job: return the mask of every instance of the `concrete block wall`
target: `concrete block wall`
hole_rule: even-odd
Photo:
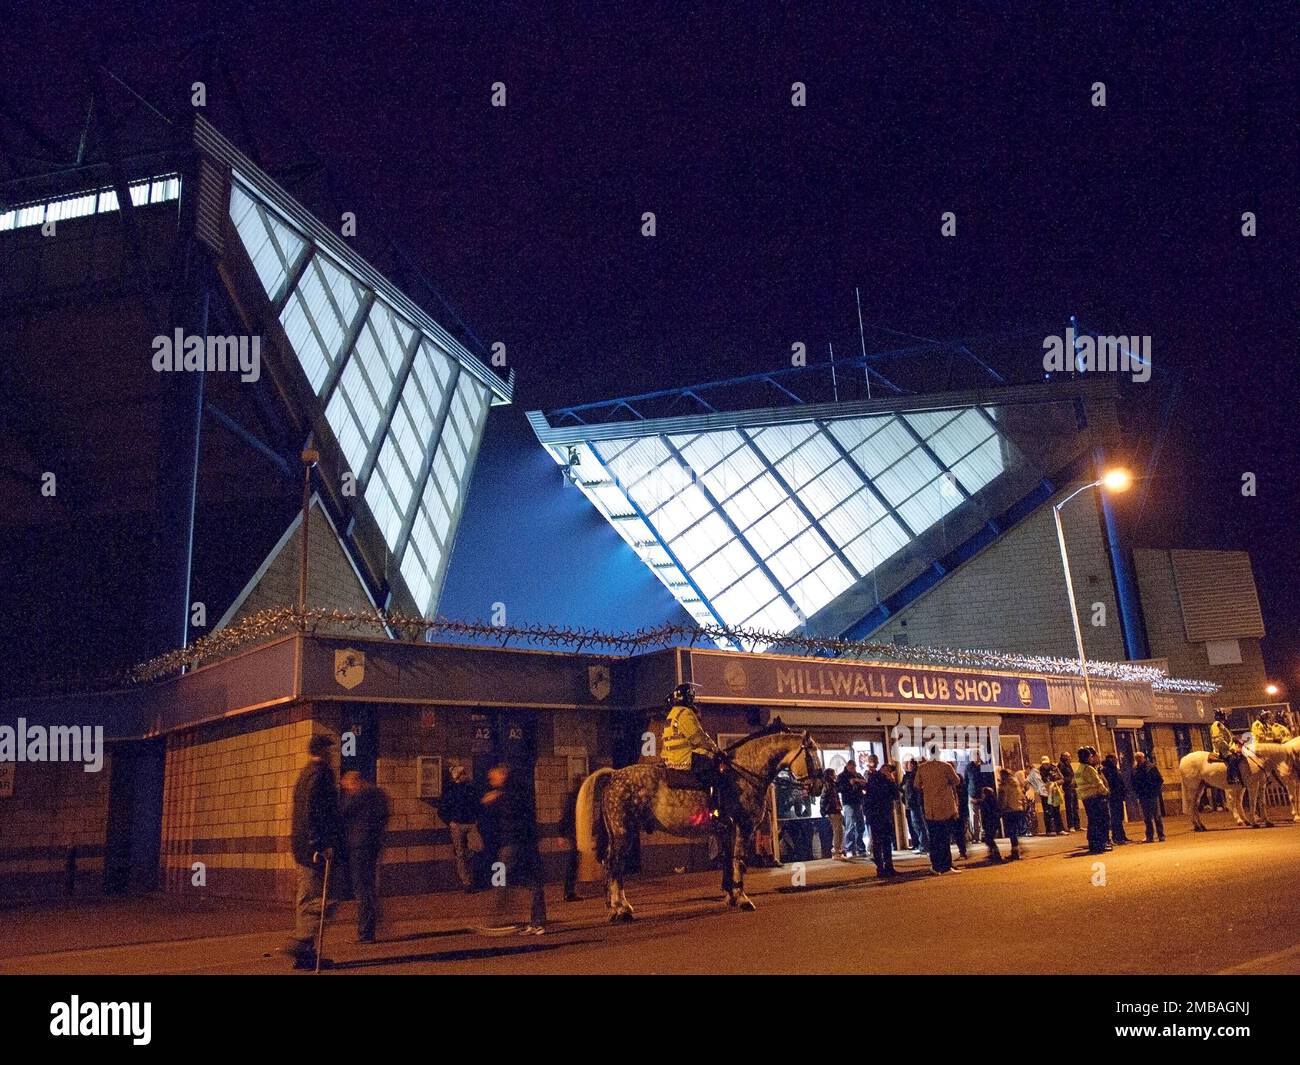
[[[307,759],[307,743],[313,731],[328,731],[324,724],[312,720],[309,706],[297,706],[214,723],[168,737],[165,765],[161,857],[164,890],[180,894],[207,893],[220,896],[291,900],[296,873],[290,849],[293,786]],[[206,868],[206,885],[195,886],[193,863],[202,862]]]
[[[875,631],[870,639],[887,642],[904,633],[911,645],[962,647],[1075,658],[1077,653],[1051,505],[1044,505]],[[1126,658],[1111,566],[1098,501],[1082,495],[1062,511],[1076,598],[1087,654],[1092,659],[1116,661]],[[1103,603],[1105,625],[1092,626],[1093,603]]]
[[[308,606],[361,612],[374,609],[370,599],[319,504],[314,504],[310,512],[309,545]],[[232,623],[264,609],[297,605],[300,575],[300,533],[296,528],[268,566],[232,619]],[[351,634],[357,630],[321,625],[317,632]],[[377,631],[371,635],[384,635]]]
[[[0,798],[0,898],[47,898],[69,894],[98,894],[102,889],[111,774],[111,750],[98,772],[86,772],[82,763],[15,763],[13,796]]]
[[[1135,549],[1134,562],[1151,655],[1168,659],[1170,675],[1210,680],[1221,685],[1222,690],[1211,698],[1215,706],[1248,705],[1269,701],[1263,690],[1268,680],[1259,640],[1254,638],[1239,639],[1242,660],[1240,664],[1210,666],[1205,644],[1188,642],[1186,635],[1170,551],[1161,549]]]

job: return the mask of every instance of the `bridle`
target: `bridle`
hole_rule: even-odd
[[[802,736],[799,747],[789,753],[776,768],[777,775],[783,770],[789,771],[796,784],[806,788],[812,781],[821,779],[821,773],[812,768],[814,764],[810,755],[818,755],[816,764],[820,763],[819,748],[806,731]],[[730,770],[748,779],[756,785],[764,783],[762,775],[737,764],[728,758],[727,765]],[[806,776],[797,776],[793,771],[792,766],[801,755],[805,756],[805,767],[810,770]],[[724,751],[728,754],[742,745],[752,739],[761,738],[762,733],[756,733],[728,746]]]

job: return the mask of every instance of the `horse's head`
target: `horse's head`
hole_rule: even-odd
[[[791,738],[798,738],[798,745],[784,765],[796,782],[807,788],[812,796],[820,795],[825,786],[824,769],[819,749],[808,732],[799,733],[790,732]]]
[[[736,764],[750,773],[764,775],[769,783],[781,770],[787,770],[797,783],[807,788],[814,795],[819,794],[824,786],[823,767],[820,750],[807,731],[800,732],[787,727],[777,716],[768,725],[732,744],[727,750]]]

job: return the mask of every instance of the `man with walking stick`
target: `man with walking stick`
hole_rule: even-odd
[[[329,871],[340,834],[338,795],[333,770],[326,758],[334,742],[326,735],[314,734],[308,744],[309,761],[300,774],[294,789],[291,840],[293,857],[298,866],[298,886],[296,895],[294,936],[285,951],[293,957],[293,968],[319,970],[322,963],[319,947],[323,932]]]

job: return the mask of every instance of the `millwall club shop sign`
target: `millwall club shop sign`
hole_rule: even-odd
[[[691,651],[691,679],[700,686],[698,697],[705,700],[790,705],[862,706],[903,708],[920,706],[978,710],[997,709],[1047,712],[1050,708],[1046,678],[828,660],[824,663],[807,659],[761,658],[710,652]]]

